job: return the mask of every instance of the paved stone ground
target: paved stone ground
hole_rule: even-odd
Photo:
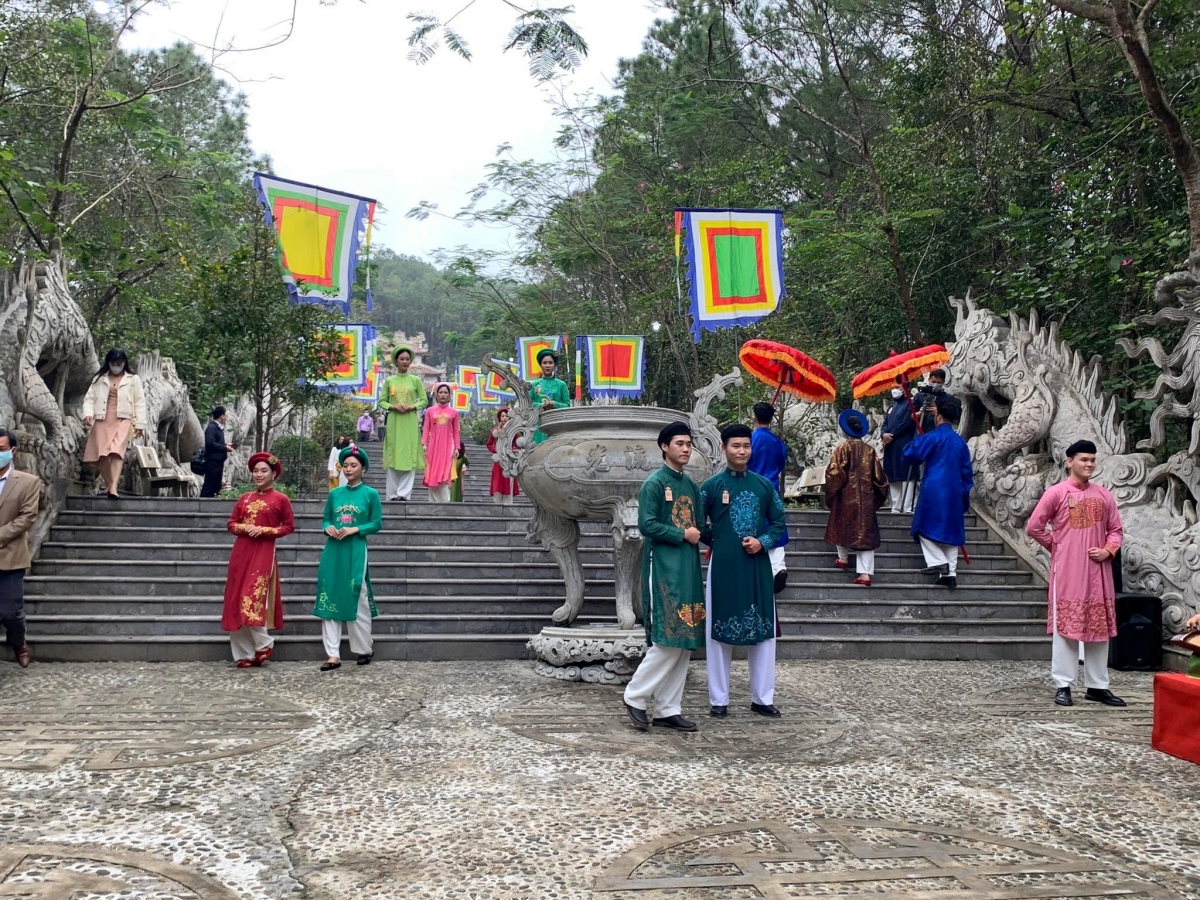
[[[439,898],[860,898],[1200,897],[1200,851],[1196,844],[1200,769],[1149,750],[1150,676],[1114,673],[1114,689],[1134,702],[1124,712],[1088,705],[1054,709],[1046,665],[1026,663],[781,662],[777,700],[786,717],[773,722],[748,714],[744,663],[734,663],[734,711],[724,723],[707,718],[702,663],[694,664],[685,709],[701,722],[697,735],[642,734],[624,724],[617,689],[546,681],[526,663],[383,663],[321,675],[314,664],[277,663],[243,672],[221,664],[38,664],[26,671],[0,666],[0,896],[41,900],[424,897]]]

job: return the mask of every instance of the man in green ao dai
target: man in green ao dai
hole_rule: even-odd
[[[752,712],[777,719],[782,713],[774,706],[776,623],[772,570],[768,552],[778,544],[785,531],[785,511],[778,493],[770,481],[746,469],[751,456],[752,429],[740,423],[723,428],[721,435],[727,467],[704,483],[700,491],[703,511],[699,521],[710,526],[712,552],[706,585],[707,673],[712,717],[723,717],[728,714],[730,674],[733,646],[746,646],[748,655]]]
[[[623,696],[629,718],[641,729],[651,724],[647,708],[654,702],[654,726],[683,731],[696,731],[695,723],[681,716],[681,706],[691,651],[703,646],[705,614],[698,543],[705,537],[696,525],[700,501],[699,487],[684,471],[692,452],[692,434],[687,424],[677,421],[663,428],[657,439],[665,464],[645,481],[639,493],[639,529],[643,537],[642,581],[644,592],[644,618],[648,650]]]

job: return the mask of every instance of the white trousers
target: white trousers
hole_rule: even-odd
[[[1086,688],[1105,689],[1109,687],[1108,666],[1109,642],[1081,642],[1072,640],[1055,633],[1053,637],[1052,650],[1052,676],[1057,688],[1070,687],[1078,677],[1080,643],[1083,645],[1084,671],[1084,683]]]
[[[874,576],[875,550],[852,550],[837,544],[837,552],[839,560],[848,561],[849,554],[852,552],[856,555],[856,570],[858,575],[863,575]]]
[[[268,629],[264,626],[244,626],[230,633],[230,643],[233,659],[237,661],[253,658],[257,651],[266,649],[273,646],[274,640],[268,633]]]
[[[911,513],[914,507],[917,483],[915,479],[903,482],[889,482],[889,491],[891,503],[891,513]]]
[[[492,496],[494,503],[500,505],[513,505],[513,494],[504,494],[500,492],[494,492]]]
[[[626,688],[624,694],[625,704],[645,711],[653,700],[655,718],[665,718],[680,714],[686,678],[691,655],[691,650],[666,647],[656,644],[650,647]]]
[[[786,571],[786,546],[778,546],[768,551],[768,555],[771,563],[772,573],[773,576],[782,571]]]
[[[446,484],[434,486],[427,486],[429,502],[440,503],[450,503],[450,485]]]
[[[924,557],[927,566],[947,565],[949,576],[955,576],[959,552],[959,547],[937,542],[920,535],[920,544]]]
[[[715,706],[729,706],[729,683],[733,646],[713,639],[711,635],[712,608],[711,593],[711,579],[712,567],[710,563],[706,583],[706,666],[710,705]],[[776,639],[773,637],[759,644],[746,646],[752,702],[763,705],[773,705],[775,678]]]
[[[364,571],[364,579],[360,593],[356,620],[345,623],[351,651],[357,655],[371,655],[373,646],[371,629],[372,623]],[[328,657],[341,659],[340,649],[342,633],[342,621],[322,619],[322,634],[325,651]]]
[[[403,471],[388,468],[386,476],[386,485],[387,499],[393,499],[397,497],[408,500],[413,489],[415,477],[415,470]]]

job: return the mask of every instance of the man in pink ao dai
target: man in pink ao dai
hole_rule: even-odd
[[[1056,685],[1055,704],[1072,706],[1071,687],[1078,675],[1079,643],[1084,643],[1085,699],[1111,706],[1125,707],[1125,702],[1108,690],[1108,641],[1117,634],[1112,561],[1122,542],[1123,530],[1116,502],[1109,490],[1091,481],[1096,467],[1096,445],[1090,441],[1080,439],[1066,449],[1066,479],[1045,492],[1028,521],[1026,531],[1029,536],[1051,552],[1048,619],[1048,633],[1053,634],[1052,675]]]

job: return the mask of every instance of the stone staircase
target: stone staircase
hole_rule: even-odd
[[[187,660],[228,659],[227,636],[218,628],[231,537],[224,528],[233,501],[75,497],[61,513],[26,582],[26,605],[35,657],[42,660]],[[788,548],[789,586],[778,598],[782,629],[779,656],[797,658],[1019,659],[1048,657],[1044,584],[974,517],[968,524],[968,547],[974,563],[960,566],[958,590],[939,588],[919,572],[923,560],[908,534],[909,517],[880,514],[884,542],[876,556],[876,584],[866,589],[850,584],[854,576],[833,568],[833,550],[821,542],[827,514],[814,509],[788,512],[792,540]],[[377,655],[397,659],[485,659],[525,657],[525,641],[550,622],[550,612],[564,601],[563,584],[551,556],[524,538],[531,507],[523,498],[511,507],[496,506],[487,496],[492,464],[483,446],[468,444],[471,471],[461,504],[429,504],[418,485],[410,502],[384,502],[385,529],[370,542],[370,565],[380,615],[374,622]],[[277,637],[277,657],[285,659],[320,659],[319,621],[310,615],[323,536],[319,533],[323,499],[294,501],[298,532],[277,544],[284,586],[286,627]],[[582,550],[588,590],[582,621],[614,622],[611,544],[598,522],[584,527]],[[378,465],[367,479],[382,492],[383,471]],[[368,445],[377,460],[379,445]]]

